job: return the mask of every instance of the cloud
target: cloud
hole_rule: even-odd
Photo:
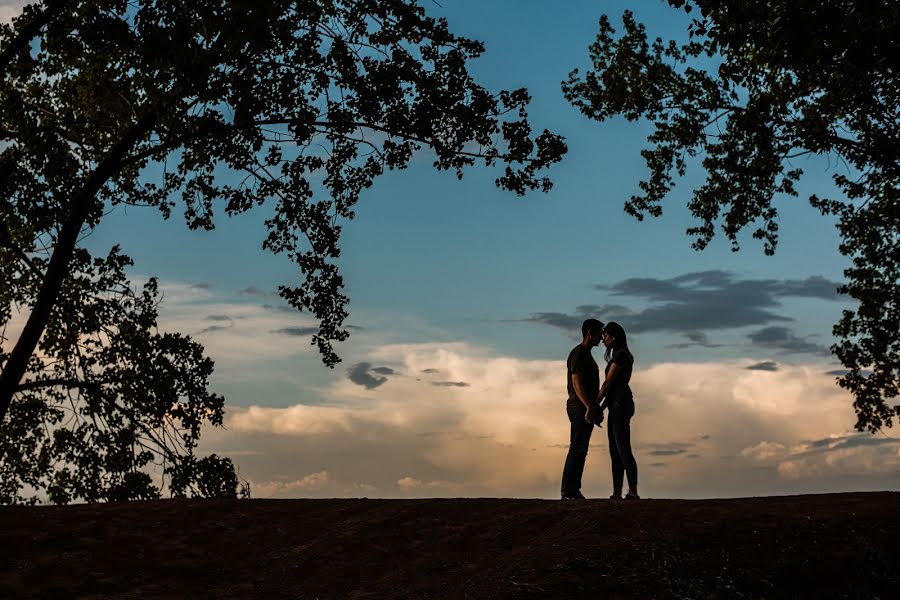
[[[184,283],[169,281],[160,281],[162,300],[160,307],[159,326],[162,331],[196,332],[204,346],[207,354],[216,361],[216,377],[218,381],[232,379],[248,381],[248,372],[261,378],[270,376],[261,366],[275,360],[314,352],[306,340],[297,339],[294,343],[276,336],[284,329],[309,327],[309,322],[297,311],[286,312],[270,310],[260,305],[232,301],[233,293],[216,293]],[[140,284],[142,278],[134,277],[135,282]]]
[[[753,446],[745,448],[741,450],[741,456],[755,460],[764,461],[783,456],[787,452],[787,448],[784,444],[766,441],[762,441]]]
[[[734,274],[726,271],[715,270],[713,271],[693,272],[665,280],[650,278],[630,278],[610,286],[598,284],[597,289],[611,290],[616,295],[645,298],[656,301],[669,301],[685,303],[699,301],[707,301],[712,298],[724,299],[742,304],[748,302],[761,306],[777,306],[776,298],[793,297],[818,298],[828,300],[837,300],[839,283],[827,280],[820,276],[813,276],[803,280],[736,280]]]
[[[742,451],[741,455],[774,467],[779,477],[788,481],[811,480],[840,477],[855,478],[865,474],[880,474],[895,478],[900,477],[900,439],[873,436],[867,433],[829,435],[823,438],[804,441],[791,445],[775,442],[763,441]]]
[[[556,497],[568,439],[562,360],[529,360],[465,343],[366,345],[358,356],[365,359],[365,375],[388,380],[371,388],[355,382],[344,372],[325,370],[317,380],[296,371],[309,344],[292,336],[273,338],[271,331],[308,325],[297,314],[265,309],[258,304],[220,301],[215,294],[185,285],[167,284],[159,321],[163,330],[192,331],[228,323],[208,317],[229,315],[231,325],[202,340],[217,364],[216,381],[237,381],[249,391],[240,401],[257,403],[247,409],[229,404],[224,428],[205,428],[200,450],[226,455],[233,450],[242,476],[254,482],[254,495],[346,496],[351,495]],[[631,430],[639,466],[665,456],[665,466],[642,472],[642,494],[659,497],[707,497],[897,487],[897,446],[848,433],[855,422],[851,396],[824,373],[835,365],[812,354],[805,362],[780,363],[776,371],[748,369],[760,360],[747,358],[709,363],[639,364],[632,381],[638,408]],[[584,494],[594,497],[609,495],[609,461],[605,431],[594,430],[585,477]],[[293,386],[276,402],[269,394],[272,377],[294,377]],[[298,482],[324,470],[329,476],[314,487],[303,488]],[[406,476],[422,482],[417,488],[405,490],[396,483]],[[762,450],[743,452],[766,441],[771,456],[764,459]],[[318,366],[318,357],[308,354],[301,361]],[[432,385],[441,381],[468,385]]]
[[[420,487],[423,483],[421,481],[409,476],[407,476],[402,478],[397,481],[397,485],[401,488],[405,490],[409,490]]]
[[[382,385],[389,380],[387,377],[371,374],[372,370],[377,373],[368,362],[360,362],[351,367],[347,371],[347,376],[350,381],[367,389],[374,389]]]
[[[318,472],[312,473],[294,481],[250,481],[251,488],[259,497],[292,497],[301,496],[324,488],[329,484],[330,480],[329,473],[324,470]]]
[[[211,284],[204,282],[198,282],[200,283],[195,283],[191,285],[192,288],[197,289],[204,290],[208,290],[212,289],[213,286]]]
[[[202,335],[215,332],[229,329],[233,327],[233,323],[227,326],[219,325],[215,325],[209,326],[198,331],[196,335]]]
[[[590,314],[579,314],[571,315],[555,312],[540,312],[533,314],[528,318],[522,321],[538,323],[555,327],[569,331],[580,331],[583,321],[590,317]]]
[[[851,372],[847,369],[834,369],[823,372],[824,374],[834,376],[844,377]],[[860,373],[863,377],[867,377],[871,375],[872,371],[867,369],[860,369]]]
[[[708,337],[705,333],[698,331],[690,331],[682,334],[688,341],[683,343],[669,345],[668,348],[683,349],[694,347],[716,348],[725,346],[722,344],[711,343]]]
[[[284,305],[280,305],[262,304],[261,307],[267,310],[286,312],[295,314],[299,312],[298,310],[290,306]]]
[[[646,453],[651,456],[674,456],[686,454],[691,450],[695,448],[695,444],[691,442],[665,442],[663,443],[652,443],[646,445]]]
[[[754,345],[778,350],[784,353],[805,353],[825,355],[830,355],[830,350],[822,345],[811,342],[794,334],[789,328],[781,326],[770,326],[751,333],[747,336]]]
[[[837,291],[840,284],[820,276],[813,276],[803,280],[784,280],[777,284],[781,288],[774,293],[782,297],[794,297],[815,298],[827,300],[838,300],[840,296]]]
[[[258,288],[253,284],[238,291],[239,295],[246,296],[252,296],[256,297],[265,298],[275,296],[275,294],[262,290]]]
[[[666,450],[652,450],[648,452],[649,455],[654,456],[667,456],[683,454],[687,453],[687,450],[683,449],[670,449]]]
[[[303,326],[301,327],[286,327],[274,330],[270,333],[299,337],[308,337],[319,333],[320,329],[318,326]],[[350,326],[346,326],[347,329],[356,330],[363,330],[362,328]],[[287,312],[297,313],[296,309],[288,308]]]
[[[201,444],[205,453],[235,448],[260,451],[238,460],[242,475],[253,481],[297,481],[299,476],[326,470],[330,478],[322,487],[296,494],[329,497],[347,495],[422,497],[447,496],[556,497],[569,434],[561,360],[530,360],[498,354],[463,343],[383,345],[369,350],[373,364],[389,364],[396,373],[420,373],[428,368],[442,373],[442,380],[469,383],[469,388],[433,386],[430,380],[393,376],[388,384],[368,389],[347,378],[336,379],[323,390],[327,403],[315,406],[229,408],[224,429],[205,429]],[[761,495],[896,487],[897,446],[848,432],[855,422],[851,395],[834,385],[822,363],[780,365],[777,371],[749,370],[751,359],[713,363],[664,363],[636,369],[632,381],[638,410],[632,422],[632,438],[639,465],[648,467],[663,456],[665,465],[641,473],[642,494],[653,497],[704,497]],[[610,485],[606,432],[594,430],[585,473],[584,493],[590,497],[607,496]],[[362,491],[357,486],[361,481],[372,487]],[[364,371],[373,376],[371,362]],[[406,488],[397,483],[408,478]]]
[[[27,4],[29,0],[3,0],[0,4],[0,24],[10,23],[12,19],[20,15],[25,4]]]
[[[396,481],[396,484],[402,491],[406,495],[421,497],[425,497],[437,490],[448,491],[455,495],[460,495],[468,488],[467,484],[459,482],[444,480],[439,480],[423,481],[410,476],[406,476]]]
[[[276,305],[266,303],[259,306],[268,311],[284,313],[297,316],[302,312],[291,306],[282,304]],[[311,335],[319,332],[318,326],[313,327],[311,326],[303,328],[309,333],[294,334],[286,331],[278,331],[278,333],[283,333],[287,335]],[[361,326],[349,324],[342,325],[346,330],[360,332],[366,331],[366,328]],[[246,287],[242,292],[246,291]]]
[[[318,327],[285,327],[279,329],[273,330],[272,333],[299,337],[307,337],[312,335],[318,333],[319,329]]]
[[[291,436],[319,436],[325,434],[343,434],[351,430],[350,420],[352,416],[345,411],[336,411],[327,407],[313,406],[299,404],[288,408],[274,408],[254,406],[244,409],[234,407],[230,409],[228,427],[235,432],[245,434],[268,433]]]
[[[794,297],[813,298],[824,300],[840,300],[836,290],[839,284],[819,276],[810,277],[804,280],[740,279],[728,271],[705,271],[682,275],[668,279],[642,278],[630,278],[611,285],[596,285],[596,289],[603,291],[612,296],[624,297],[651,304],[642,308],[628,307],[618,304],[587,305],[576,307],[574,314],[551,312],[536,312],[523,321],[545,324],[570,331],[578,329],[584,319],[592,316],[605,321],[626,321],[630,332],[671,332],[683,334],[690,341],[682,347],[694,345],[710,345],[703,331],[765,325],[794,320],[776,312],[784,298]]]
[[[465,382],[449,381],[437,381],[432,383],[433,386],[444,387],[457,387],[459,388],[470,387],[470,384]]]
[[[773,372],[778,370],[778,366],[776,362],[772,361],[763,361],[744,367],[744,368],[748,370],[752,370],[767,371]]]
[[[815,440],[810,440],[802,442],[800,447],[806,449],[811,452],[815,452],[823,450],[833,450],[850,448],[867,447],[895,446],[900,444],[900,439],[875,436],[867,434],[853,434],[849,435],[834,435]]]

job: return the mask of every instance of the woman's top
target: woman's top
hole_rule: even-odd
[[[625,402],[633,402],[633,395],[629,385],[633,369],[634,357],[627,349],[623,348],[615,349],[604,371],[608,374],[611,364],[617,364],[617,370],[613,381],[607,389],[606,394],[607,399],[606,404],[610,409]]]

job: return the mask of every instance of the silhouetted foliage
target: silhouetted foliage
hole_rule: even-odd
[[[298,283],[280,286],[280,295],[295,308],[312,312],[321,324],[313,339],[328,367],[339,361],[331,342],[345,339],[346,299],[337,265],[342,220],[351,219],[359,195],[386,169],[403,169],[417,151],[430,149],[435,168],[457,173],[476,163],[505,166],[496,185],[519,194],[551,186],[541,170],[559,160],[566,149],[561,138],[546,131],[534,136],[525,112],[529,97],[524,89],[492,93],[472,81],[466,63],[483,52],[481,43],[451,34],[444,20],[431,18],[412,0],[179,0],[48,0],[25,8],[20,18],[0,28],[0,225],[0,330],[11,336],[9,325],[17,314],[25,323],[15,342],[4,338],[0,361],[0,502],[26,501],[26,489],[46,489],[53,502],[156,497],[162,489],[143,468],[160,461],[172,494],[235,495],[239,490],[231,461],[213,456],[199,459],[193,453],[203,424],[221,425],[224,400],[206,389],[213,363],[190,337],[156,331],[157,286],[154,280],[134,290],[123,271],[131,261],[114,247],[106,258],[93,258],[77,244],[115,205],[154,206],[167,218],[180,205],[189,228],[213,229],[216,213],[235,215],[269,203],[265,249],[288,256],[299,268]]]
[[[599,35],[588,51],[594,67],[584,74],[575,69],[563,85],[564,96],[590,118],[602,121],[619,114],[629,120],[648,119],[655,127],[642,154],[651,173],[640,185],[641,192],[625,202],[625,211],[638,218],[661,215],[661,202],[693,157],[701,158],[707,180],[694,190],[688,207],[700,223],[688,230],[697,250],[707,246],[718,224],[737,251],[737,234],[747,227],[753,227],[753,237],[763,241],[766,254],[774,254],[778,235],[777,211],[772,201],[776,194],[797,195],[795,184],[803,173],[790,159],[810,154],[834,156],[848,168],[834,171],[833,179],[845,196],[831,200],[814,196],[808,200],[824,214],[837,215],[841,252],[853,260],[840,291],[858,301],[856,310],[846,310],[834,329],[838,342],[831,348],[849,372],[838,383],[854,394],[858,429],[878,430],[900,415],[900,406],[887,404],[898,396],[900,376],[900,205],[897,192],[900,173],[900,53],[896,52],[900,29],[900,4],[855,0],[827,2],[669,0],[669,4],[694,15],[688,30],[689,43],[648,41],[644,27],[627,11],[623,17],[624,32],[618,38],[607,16],[601,17]]]
[[[0,425],[0,502],[34,501],[42,489],[51,502],[64,504],[75,499],[91,501],[159,498],[161,481],[151,479],[150,468],[157,462],[157,474],[167,476],[170,493],[175,496],[196,495],[236,496],[240,489],[231,459],[209,456],[198,460],[194,453],[203,424],[222,425],[224,398],[208,391],[208,380],[213,370],[213,361],[203,355],[203,347],[186,336],[157,332],[157,282],[151,279],[137,291],[131,288],[124,270],[133,263],[114,247],[106,258],[92,260],[87,251],[76,247],[70,262],[70,270],[43,334],[38,351],[29,360],[27,380],[20,383],[6,417]],[[27,307],[43,283],[48,258],[32,251],[24,269],[16,270],[7,259],[2,263],[15,285],[4,288],[3,301],[8,313],[11,306]]]

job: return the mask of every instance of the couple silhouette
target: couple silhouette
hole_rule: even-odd
[[[602,427],[605,411],[609,411],[606,420],[612,470],[613,492],[609,499],[622,500],[623,484],[627,475],[628,489],[625,500],[639,500],[637,485],[637,465],[631,448],[630,423],[635,411],[634,399],[629,384],[633,368],[634,359],[628,347],[625,331],[618,323],[612,322],[605,325],[597,319],[586,319],[582,326],[583,340],[569,354],[567,361],[567,413],[570,424],[570,444],[563,471],[561,486],[562,500],[575,500],[584,499],[581,489],[582,477],[590,440],[594,426]],[[604,378],[601,384],[598,365],[590,352],[600,343],[604,343],[606,364]]]

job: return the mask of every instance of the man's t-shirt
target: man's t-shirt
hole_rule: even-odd
[[[633,402],[633,396],[629,384],[632,375],[634,358],[629,351],[623,348],[615,350],[605,368],[605,372],[608,373],[611,364],[615,363],[618,367],[614,381],[608,389],[606,395],[608,399],[607,403],[611,408],[616,405],[622,402]]]
[[[584,407],[575,392],[572,375],[577,373],[584,393],[590,402],[594,402],[599,392],[599,368],[591,353],[591,349],[579,343],[569,354],[567,361],[567,387],[568,393],[567,408],[574,407]]]

